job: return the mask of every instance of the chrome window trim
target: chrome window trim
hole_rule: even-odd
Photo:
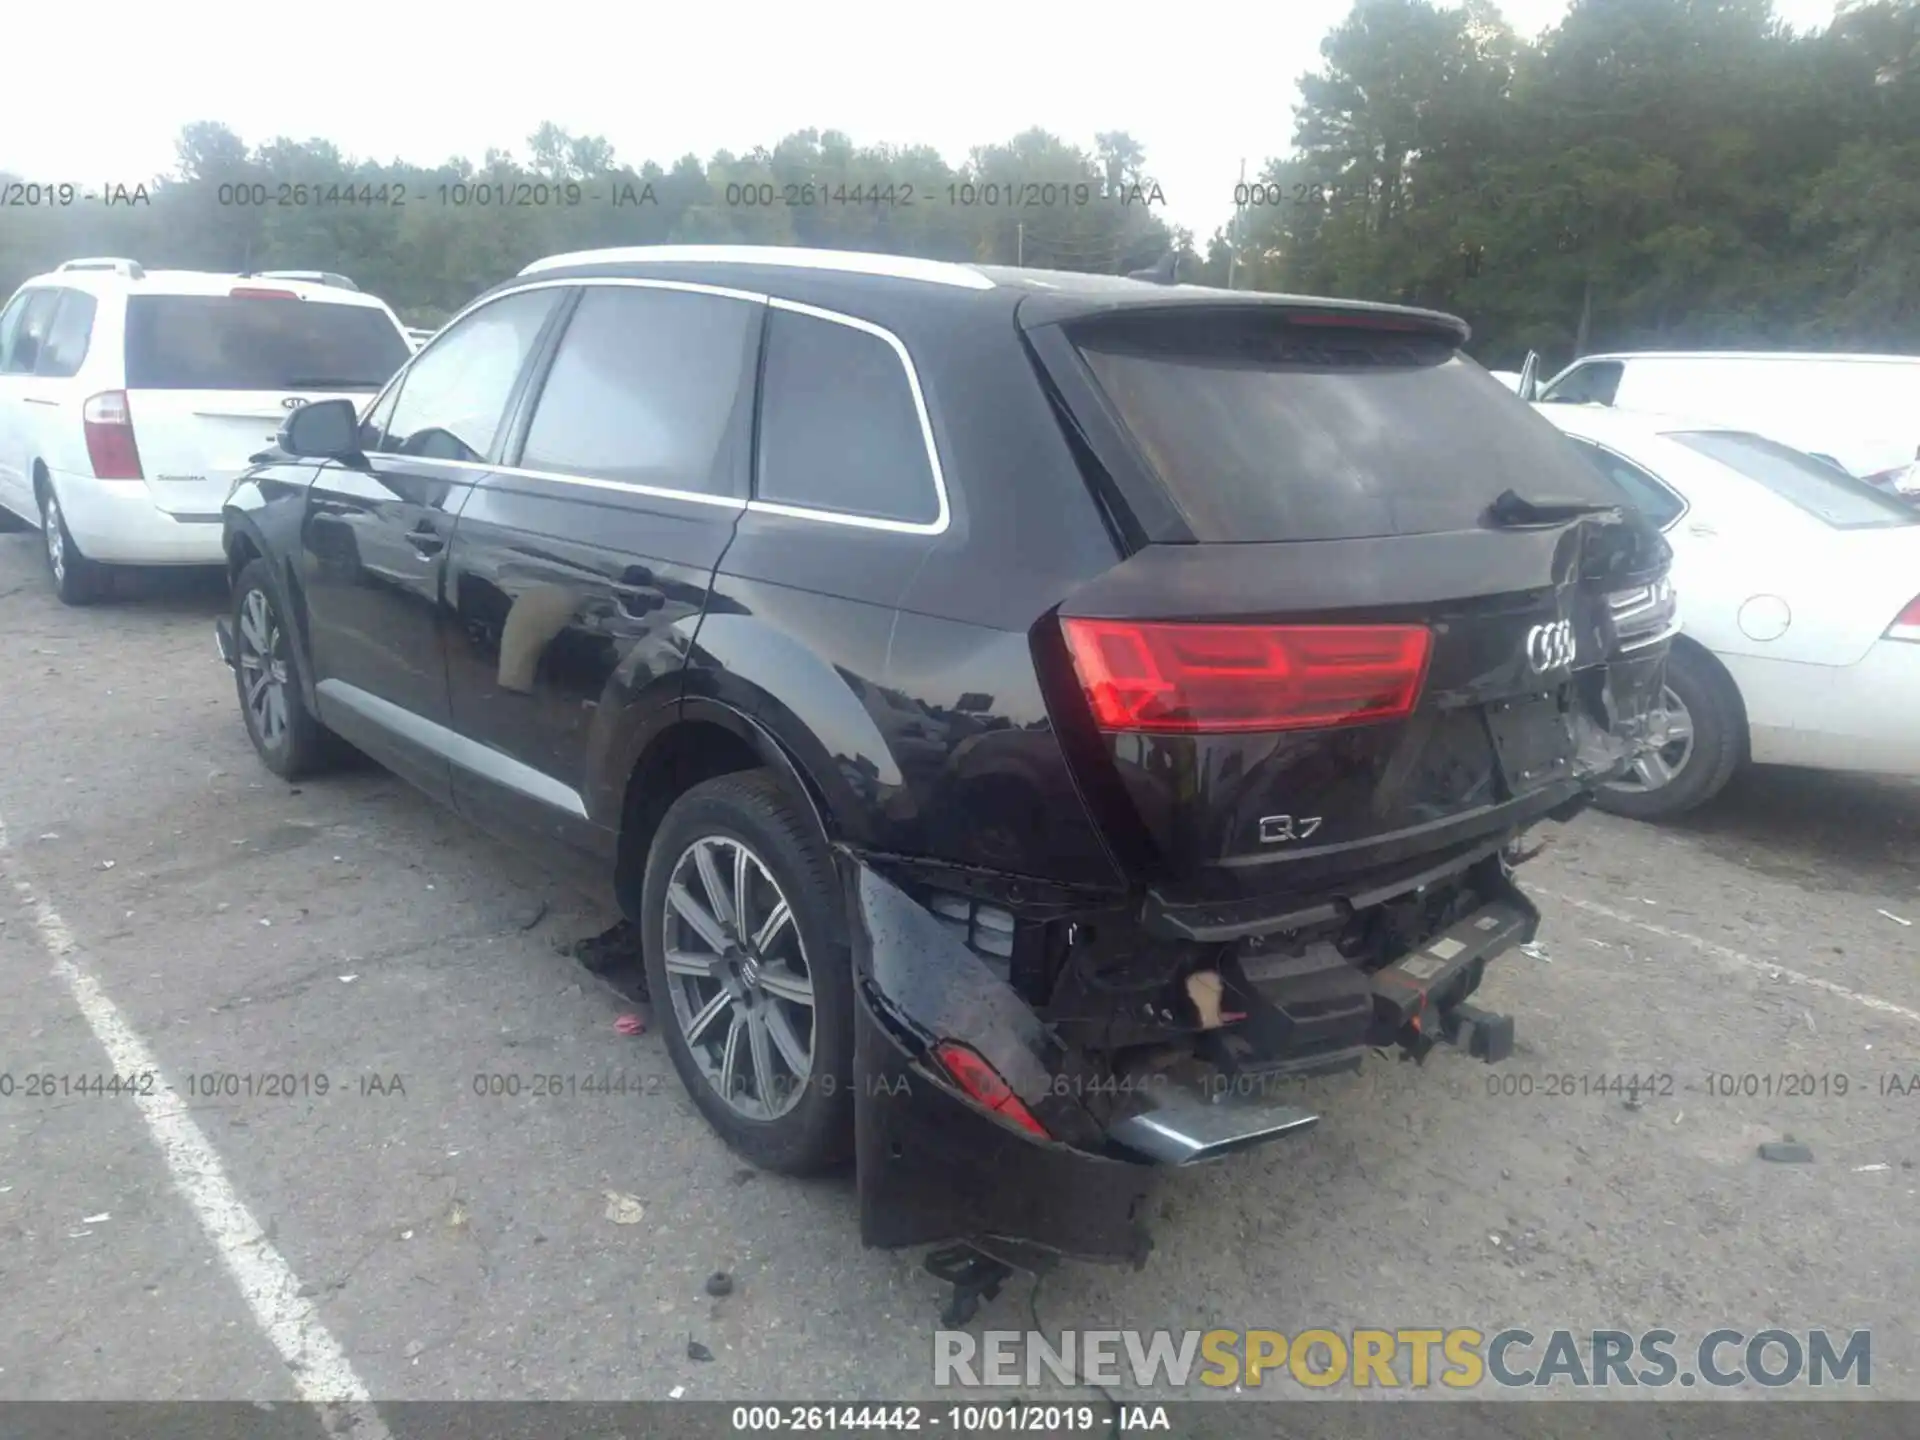
[[[929,522],[913,522],[758,500],[520,467],[424,457],[395,457],[511,477],[517,476],[655,498],[679,500],[743,512],[763,513],[859,529],[932,536],[946,533],[952,521],[949,494],[917,370],[902,340],[887,328],[858,317],[761,293],[696,282],[636,277],[591,277],[535,280],[477,299],[455,315],[395,373],[360,416],[362,422],[404,378],[416,362],[467,316],[485,307],[531,290],[600,286],[666,290],[704,294],[777,308],[861,330],[888,343],[903,366],[931,470],[936,501],[936,516]]]
[[[936,516],[928,522],[914,522],[834,511],[788,503],[749,499],[748,511],[896,533],[934,536],[944,533],[950,527],[951,513],[948,492],[917,370],[903,342],[894,333],[873,322],[808,304],[770,297],[769,307],[849,327],[871,335],[890,345],[901,365],[908,383],[928,460],[936,501]]]

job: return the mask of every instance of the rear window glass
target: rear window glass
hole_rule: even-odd
[[[401,332],[381,308],[318,301],[226,296],[134,296],[128,302],[126,346],[127,389],[190,390],[378,390],[413,353]]]
[[[1827,525],[1839,529],[1876,528],[1920,523],[1920,515],[1900,501],[1808,455],[1757,435],[1728,431],[1671,432],[1668,437],[1743,474]]]
[[[1411,334],[1288,324],[1271,316],[1212,314],[1114,318],[1076,333],[1076,343],[1112,404],[1198,538],[1208,541],[1328,540],[1477,529],[1490,502],[1510,487],[1525,497],[1623,505],[1629,498],[1567,445],[1559,432],[1479,367],[1458,356],[1448,340]]]

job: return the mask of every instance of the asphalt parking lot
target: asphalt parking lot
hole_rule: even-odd
[[[251,753],[210,635],[225,589],[168,576],[93,610],[62,609],[50,596],[33,535],[0,535],[0,1007],[10,1088],[0,1107],[0,1399],[290,1399],[315,1378],[349,1377],[383,1399],[833,1398],[929,1395],[939,1289],[914,1254],[862,1250],[850,1179],[792,1182],[745,1169],[684,1100],[658,1039],[615,1030],[633,1004],[561,951],[613,920],[390,776],[369,768],[288,788]],[[1541,955],[1506,958],[1482,995],[1518,1018],[1520,1052],[1498,1072],[1445,1052],[1323,1089],[1317,1131],[1163,1183],[1157,1254],[1142,1273],[1065,1268],[1033,1297],[1044,1328],[1458,1326],[1872,1329],[1874,1394],[1920,1399],[1920,1080],[1920,806],[1920,788],[1894,781],[1774,772],[1745,778],[1698,820],[1663,830],[1589,814],[1522,873],[1547,915]],[[152,1103],[72,1091],[28,1094],[28,1077],[106,1075],[146,1055],[163,1075]],[[1672,1076],[1633,1105],[1616,1094],[1548,1094],[1557,1076]],[[533,1076],[628,1076],[627,1093],[533,1096]],[[1018,1279],[974,1326],[1029,1326],[1028,1284]],[[224,1075],[283,1077],[292,1095],[198,1093]],[[1756,1146],[1790,1136],[1812,1147],[1812,1164],[1768,1164]],[[1820,1094],[1787,1097],[1770,1076],[1814,1075]],[[716,1269],[735,1281],[722,1299],[702,1289]]]

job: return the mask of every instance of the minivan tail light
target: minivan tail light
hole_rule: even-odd
[[[944,1041],[933,1051],[948,1073],[967,1096],[1017,1127],[1043,1139],[1051,1138],[1045,1128],[1032,1114],[999,1073],[982,1057],[965,1045],[952,1041]]]
[[[127,397],[125,391],[109,391],[90,396],[81,407],[86,445],[95,478],[106,480],[138,480],[144,478],[135,438]]]
[[[1431,651],[1431,631],[1419,625],[1253,625],[1102,620],[1063,618],[1061,624],[1070,656],[1098,728],[1111,732],[1195,733],[1285,730],[1393,720],[1412,713],[1421,692]]]
[[[1920,643],[1920,596],[1916,596],[1896,617],[1885,633],[1886,638]]]

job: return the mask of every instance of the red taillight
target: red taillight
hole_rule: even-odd
[[[302,298],[295,292],[282,289],[255,287],[237,287],[230,290],[229,294],[231,298],[266,298],[296,300]]]
[[[95,479],[139,480],[143,476],[125,391],[111,391],[94,395],[83,402],[82,417],[86,444]]]
[[[1047,1131],[1031,1113],[998,1072],[983,1058],[967,1047],[956,1042],[948,1041],[940,1044],[933,1052],[964,1093],[981,1105],[1022,1129],[1041,1138],[1050,1138]]]
[[[1896,617],[1885,633],[1887,638],[1909,641],[1920,642],[1920,596],[1916,596]]]
[[[1259,731],[1322,727],[1401,718],[1411,713],[1419,697],[1430,653],[1431,631],[1419,625],[1276,626],[1098,620],[1062,618],[1063,635],[1098,727],[1107,731],[1182,733]]]

